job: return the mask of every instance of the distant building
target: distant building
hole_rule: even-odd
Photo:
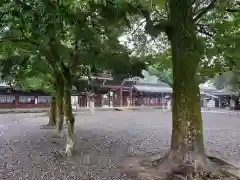
[[[72,92],[72,98],[74,106],[86,107],[89,105],[89,101],[94,99],[95,105],[97,107],[105,107],[128,106],[167,106],[172,95],[172,88],[167,84],[163,82],[159,81],[155,78],[143,79],[138,77],[125,79],[125,80],[121,82],[117,81],[110,77],[92,77],[90,84],[90,88],[92,92],[78,92],[75,87]],[[49,107],[49,105],[51,100],[50,95],[41,91],[32,91],[26,92],[19,90],[14,89],[9,86],[5,84],[0,85],[0,108],[34,108]],[[225,89],[226,90],[219,90],[210,85],[202,84],[200,85],[201,103],[202,107],[218,107],[223,108],[235,103],[232,101],[237,102],[237,94]]]

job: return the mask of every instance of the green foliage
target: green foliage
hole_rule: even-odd
[[[172,87],[173,83],[172,69],[171,71],[171,69],[165,70],[167,69],[161,70],[161,71],[153,67],[150,67],[148,71],[150,75],[155,75],[160,81],[165,83]]]
[[[226,88],[231,89],[233,91],[239,92],[240,90],[240,73],[239,69],[238,71],[236,70],[232,70],[234,71],[230,71],[224,72],[224,73],[220,75],[215,77],[214,80],[214,84],[217,88],[221,89]]]
[[[239,70],[240,72],[240,61],[239,57],[240,57],[239,51],[240,45],[240,13],[239,8],[240,8],[239,4],[227,4],[227,8],[226,6],[224,16],[220,21],[216,22],[214,27],[216,32],[214,37],[212,39],[212,44],[208,46],[207,53],[208,57],[212,59],[212,66],[216,68],[218,72],[214,74],[220,74],[216,78],[216,85],[221,88],[229,86],[235,91],[240,89],[240,80],[239,82],[240,75]]]
[[[201,82],[203,82],[214,77],[219,73],[231,70],[237,75],[239,65],[237,65],[239,61],[238,48],[239,50],[239,27],[240,23],[239,18],[239,5],[234,1],[219,1],[215,3],[211,0],[202,1],[194,1],[193,5],[194,9],[194,18],[196,21],[196,30],[200,41],[204,48],[204,53],[199,68],[198,74]],[[142,55],[154,54],[155,68],[162,72],[171,67],[171,53],[167,58],[166,55],[169,50],[169,45],[166,41],[166,36],[161,33],[165,31],[157,28],[164,25],[162,20],[166,21],[169,19],[168,14],[168,1],[151,1],[151,8],[147,8],[143,6],[139,9],[140,13],[139,13],[143,18],[133,25],[135,28],[131,32],[127,33],[130,37],[127,42],[136,53]],[[154,26],[155,32],[148,29],[152,24]],[[146,35],[146,32],[152,36],[153,38]],[[151,13],[152,18],[149,20],[148,18]],[[158,52],[154,50],[158,48]],[[162,43],[165,48],[162,48]],[[156,35],[156,31],[159,33]],[[141,24],[139,29],[139,24]]]
[[[92,74],[100,74],[106,71],[118,79],[122,79],[133,76],[140,76],[142,70],[148,65],[144,62],[150,60],[156,70],[166,73],[171,66],[171,57],[167,40],[165,35],[159,34],[158,38],[153,38],[147,34],[146,28],[150,25],[147,21],[147,15],[152,13],[152,21],[156,24],[160,23],[162,19],[168,20],[168,4],[164,1],[127,1],[123,0],[99,1],[66,1],[60,3],[49,1],[38,1],[32,0],[27,3],[24,1],[3,1],[1,5],[1,34],[0,38],[1,48],[1,73],[2,77],[9,80],[13,79],[20,81],[28,75],[36,77],[36,72],[41,74],[52,73],[54,69],[59,72],[61,61],[66,66],[70,68],[76,80]],[[201,79],[206,79],[213,76],[223,70],[233,69],[237,67],[236,63],[238,58],[239,34],[239,12],[230,12],[226,13],[226,9],[234,8],[232,1],[225,3],[221,1],[215,8],[210,9],[208,13],[201,17],[196,26],[197,31],[205,46],[205,55],[202,60],[200,66],[200,75]],[[199,2],[195,0],[195,16],[198,16],[201,11],[209,5],[210,1]],[[126,34],[128,43],[134,42],[133,47],[127,50],[126,46],[120,44],[118,39],[122,34]],[[153,54],[153,58],[149,58]]]
[[[51,93],[51,94],[56,93],[55,91],[54,84],[50,76],[42,76],[38,75],[40,76],[34,76],[24,79],[20,81],[20,87],[24,90],[28,91],[29,90],[38,90],[40,89],[44,91],[44,92]]]
[[[160,81],[161,81],[171,86],[173,85],[172,66],[172,60],[171,53],[172,52],[168,51],[167,52],[160,54],[154,57],[152,57],[151,63],[153,64],[148,67],[148,71],[150,75],[154,75],[158,77]]]
[[[45,74],[52,74],[53,78],[56,73],[64,66],[69,68],[75,80],[82,79],[82,77],[107,71],[117,78],[121,79],[125,77],[139,75],[142,69],[146,68],[145,63],[136,58],[130,56],[131,53],[119,43],[118,38],[127,26],[129,22],[126,17],[127,13],[126,8],[131,9],[131,4],[118,2],[118,7],[108,1],[105,3],[100,3],[92,1],[81,1],[81,3],[74,1],[69,1],[64,3],[48,1],[35,1],[33,0],[26,3],[25,1],[3,1],[4,6],[8,7],[8,11],[1,9],[4,13],[2,17],[2,29],[8,27],[3,34],[1,31],[1,38],[0,43],[4,50],[1,61],[2,75],[3,79],[13,79],[22,83],[19,84],[28,86],[25,81],[27,76],[37,79],[42,78],[43,81],[36,83],[46,82]],[[17,58],[14,55],[12,62],[9,54],[16,54]],[[15,72],[13,74],[7,72]]]

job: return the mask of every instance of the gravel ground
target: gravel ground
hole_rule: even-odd
[[[171,113],[167,112],[164,113],[156,110],[148,110],[150,111],[102,112],[97,112],[93,116],[89,112],[79,113],[76,117],[76,136],[77,144],[72,158],[63,158],[59,152],[64,150],[66,140],[59,138],[54,130],[40,129],[40,125],[47,123],[47,117],[39,114],[2,114],[0,120],[0,179],[3,180],[41,180],[60,180],[103,179],[127,179],[122,172],[121,167],[122,161],[135,156],[145,156],[157,153],[163,154],[168,148],[170,144],[171,126]],[[238,164],[240,156],[240,120],[239,116],[234,115],[211,113],[203,113],[205,142],[207,151],[210,153]]]

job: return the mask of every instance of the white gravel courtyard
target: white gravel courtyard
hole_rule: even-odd
[[[64,158],[60,156],[59,152],[65,148],[65,140],[57,136],[55,130],[40,129],[40,125],[46,124],[48,117],[41,114],[0,114],[0,180],[31,180],[29,179],[40,180],[57,180],[106,179],[129,179],[124,177],[121,168],[121,164],[124,159],[134,156],[145,156],[158,152],[162,153],[167,150],[170,144],[171,126],[171,112],[161,112],[157,110],[146,110],[144,111],[126,111],[122,112],[106,111],[100,111],[92,115],[88,112],[80,112],[76,117],[76,132],[77,144],[72,158]],[[205,144],[207,151],[237,164],[240,159],[240,116],[220,113],[213,113],[203,112]]]

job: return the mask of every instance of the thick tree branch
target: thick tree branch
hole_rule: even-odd
[[[150,16],[150,12],[148,10],[144,10],[142,9],[140,10],[146,21],[145,30],[147,33],[154,37],[157,37],[161,32],[165,32],[167,33],[169,29],[170,27],[171,29],[171,26],[169,20],[160,20],[157,22],[151,19]]]
[[[227,8],[226,11],[232,13],[240,12],[240,8],[237,8],[233,9]]]
[[[60,65],[62,72],[65,74],[69,72],[69,68],[63,63],[65,62],[61,62]]]
[[[170,14],[169,5],[169,0],[165,0],[165,9],[167,13],[167,18],[169,19]]]
[[[204,15],[215,7],[217,0],[212,0],[209,4],[209,5],[204,8],[202,8],[198,14],[194,17],[194,21],[196,22],[200,20]]]
[[[79,62],[78,62],[80,58],[79,48],[77,39],[74,43],[74,47],[73,52],[72,51],[70,58],[71,56],[71,58],[68,64],[69,68],[73,70],[76,70],[76,68]]]
[[[15,37],[7,36],[5,37],[1,37],[0,39],[0,43],[4,43],[4,41],[10,41],[14,43],[20,42],[24,42],[29,43],[34,46],[38,47],[40,44],[27,38],[23,38]]]
[[[236,1],[238,2],[235,2],[234,6],[233,4],[234,8],[228,8],[230,7],[226,8],[227,13],[228,12],[233,13],[240,12],[240,1]]]
[[[57,70],[55,71],[60,71],[61,69],[61,65],[58,63],[60,63],[60,59],[56,51],[55,52],[54,44],[54,40],[55,42],[54,38],[51,38],[49,42],[48,43],[48,47],[46,52],[44,48],[43,52],[44,50],[47,54],[47,60],[50,65],[54,71]]]

